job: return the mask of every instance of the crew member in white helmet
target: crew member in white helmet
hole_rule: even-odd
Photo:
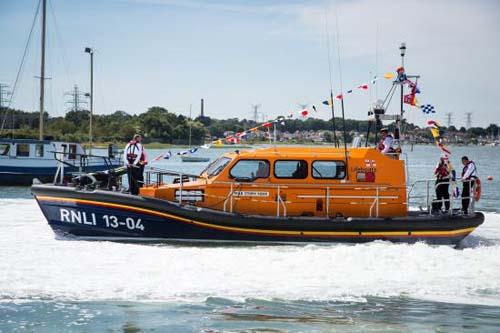
[[[386,154],[392,154],[395,152],[393,146],[394,139],[392,135],[392,134],[389,133],[388,128],[383,128],[380,130],[381,138],[381,139],[377,147],[377,148],[381,153]]]

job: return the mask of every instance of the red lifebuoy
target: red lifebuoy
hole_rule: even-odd
[[[475,189],[474,198],[476,202],[480,200],[481,196],[481,182],[479,178],[478,177],[475,181]]]

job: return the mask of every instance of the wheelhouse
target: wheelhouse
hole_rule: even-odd
[[[289,216],[362,217],[369,216],[406,216],[406,178],[404,161],[383,155],[374,148],[352,148],[348,150],[348,160],[343,149],[330,148],[278,147],[228,153],[211,163],[196,180],[189,181],[181,175],[172,185],[161,182],[141,188],[141,195],[193,204],[197,206],[245,214]]]

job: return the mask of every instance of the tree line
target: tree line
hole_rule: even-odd
[[[131,115],[123,111],[116,111],[111,114],[93,116],[93,133],[94,141],[101,142],[127,142],[136,133],[141,133],[145,138],[147,142],[156,142],[172,144],[188,144],[190,130],[192,144],[202,144],[207,137],[214,138],[223,138],[226,131],[240,132],[249,129],[258,125],[253,120],[233,118],[225,119],[216,119],[208,117],[198,117],[194,119],[172,113],[165,108],[157,106],[152,106],[144,113]],[[46,136],[57,140],[84,142],[88,140],[90,112],[82,109],[82,111],[69,111],[64,116],[50,117],[48,113],[44,113],[44,124]],[[0,114],[0,123],[4,122],[4,129],[0,136],[22,138],[38,138],[39,113],[4,108]],[[328,131],[324,138],[328,141],[332,141],[332,121],[312,118],[304,119],[288,119],[283,125],[279,124],[277,129],[282,132],[311,131]],[[474,137],[499,136],[499,129],[497,125],[492,124],[485,128],[475,127],[468,129],[463,128],[457,129],[452,126],[447,131],[464,133]],[[346,132],[354,131],[364,133],[368,131],[369,124],[368,120],[361,120],[345,119]],[[405,131],[418,129],[418,126],[412,124],[405,124]],[[337,131],[342,129],[342,119],[335,118]],[[371,132],[375,131],[372,126]]]

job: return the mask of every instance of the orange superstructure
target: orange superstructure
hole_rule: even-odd
[[[196,181],[186,181],[181,177],[173,184],[156,184],[141,188],[140,194],[170,201],[187,202],[196,206],[249,215],[290,216],[366,217],[371,216],[390,217],[407,216],[407,208],[405,165],[403,160],[384,155],[374,148],[350,148],[347,152],[347,162],[344,149],[328,147],[271,147],[226,153],[207,167]]]

